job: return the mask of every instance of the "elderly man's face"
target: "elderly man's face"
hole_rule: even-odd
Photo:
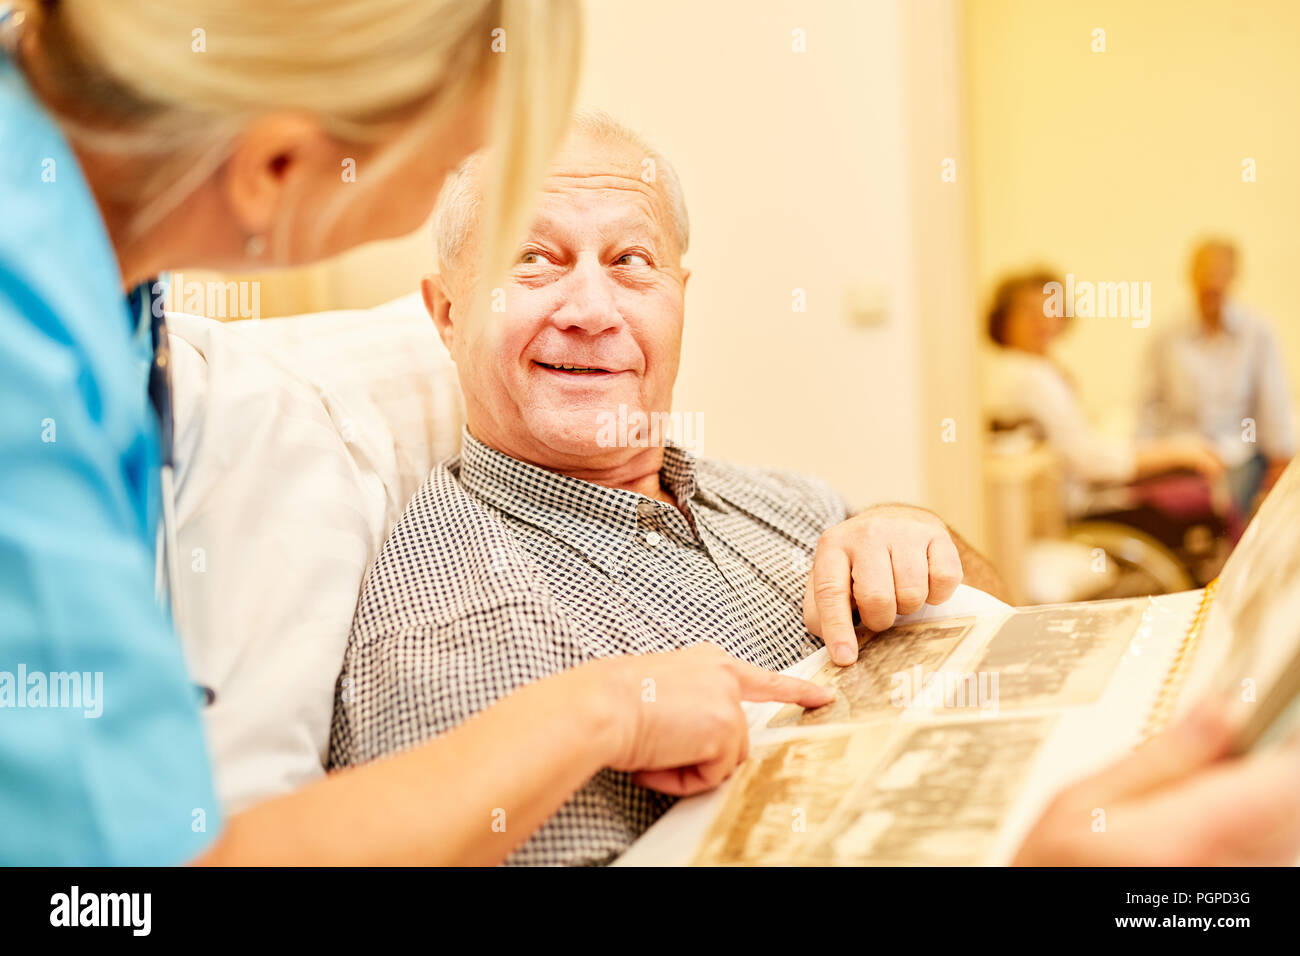
[[[1199,250],[1194,259],[1192,270],[1192,282],[1201,314],[1204,319],[1217,321],[1235,274],[1235,255],[1231,249],[1216,245],[1210,245]]]
[[[469,283],[444,283],[452,302],[445,336],[458,366],[472,435],[516,458],[559,469],[616,467],[639,448],[609,446],[607,416],[668,410],[679,361],[686,280],[668,207],[656,186],[641,181],[642,155],[631,147],[577,138],[564,148],[544,186],[535,221],[504,288],[504,310],[466,319],[457,314],[457,297],[468,298]]]

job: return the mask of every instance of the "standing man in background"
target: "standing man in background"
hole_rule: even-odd
[[[1139,415],[1139,435],[1146,438],[1196,433],[1210,441],[1228,470],[1228,478],[1234,498],[1243,515],[1248,515],[1258,493],[1269,488],[1296,451],[1296,439],[1291,396],[1276,336],[1270,324],[1227,296],[1237,271],[1237,250],[1230,241],[1215,239],[1202,242],[1192,254],[1191,275],[1197,317],[1166,330],[1152,344],[1147,365],[1146,394]]]

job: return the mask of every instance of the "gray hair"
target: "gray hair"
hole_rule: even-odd
[[[601,141],[625,144],[644,154],[642,180],[658,186],[668,208],[680,254],[685,253],[689,244],[689,221],[684,194],[676,171],[664,155],[637,133],[603,111],[585,110],[575,114],[570,129],[570,133],[579,133]],[[482,199],[478,178],[482,162],[479,153],[468,158],[449,176],[439,196],[434,214],[433,231],[439,267],[444,272],[455,262],[476,224]]]

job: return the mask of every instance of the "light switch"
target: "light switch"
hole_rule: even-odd
[[[889,291],[883,284],[865,283],[846,287],[844,294],[844,309],[846,322],[851,327],[864,328],[887,324],[889,312]]]

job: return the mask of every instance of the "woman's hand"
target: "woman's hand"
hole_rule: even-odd
[[[1226,470],[1213,446],[1202,437],[1190,435],[1184,435],[1150,440],[1139,447],[1137,462],[1137,478],[1148,477],[1184,470],[1195,472],[1210,481],[1217,480]]]
[[[1015,859],[1015,865],[1192,866],[1245,865],[1292,865],[1300,855],[1300,747],[1295,740],[1275,750],[1235,759],[1225,758],[1234,733],[1222,707],[1207,701],[1179,723],[1112,766],[1069,787],[1055,798],[1023,843]]]
[[[601,659],[577,668],[593,693],[603,695],[610,743],[608,767],[634,772],[637,784],[681,797],[711,789],[727,778],[748,753],[748,725],[741,701],[783,701],[814,708],[829,702],[835,694],[830,689],[763,669],[734,658],[715,645],[706,643],[668,653]]]
[[[408,750],[330,774],[300,790],[266,801],[231,818],[220,840],[199,862],[210,864],[446,865],[499,863],[530,836],[603,767],[635,772],[638,783],[679,796],[707,790],[726,778],[748,752],[747,724],[739,702],[777,700],[819,707],[834,696],[828,689],[757,668],[731,657],[714,645],[705,644],[669,653],[599,659],[524,686],[451,731]]]

